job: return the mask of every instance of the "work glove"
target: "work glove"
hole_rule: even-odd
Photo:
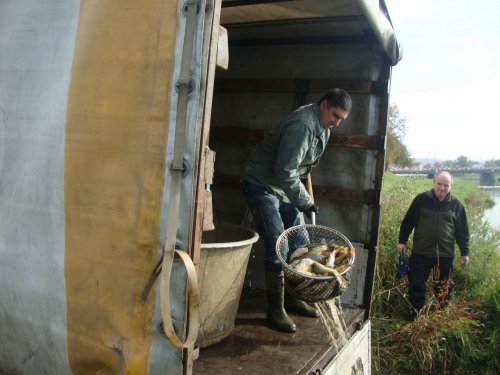
[[[314,204],[312,205],[303,211],[303,213],[308,217],[306,218],[311,219],[311,213],[313,212],[317,215],[319,211],[319,207],[316,205]]]

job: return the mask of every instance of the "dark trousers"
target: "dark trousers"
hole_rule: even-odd
[[[425,305],[426,287],[426,283],[432,270],[433,272],[433,291],[441,307],[446,305],[451,297],[453,290],[453,283],[450,278],[453,262],[453,258],[449,257],[431,257],[423,256],[418,254],[412,253],[410,259],[410,265],[408,277],[409,281],[409,299],[412,306],[418,313]]]
[[[245,198],[255,221],[257,231],[264,242],[265,248],[265,269],[269,272],[281,272],[282,266],[276,254],[275,250],[277,239],[284,230],[296,225],[303,223],[303,216],[299,210],[292,205],[281,200],[272,194],[264,187],[244,181],[243,186],[243,190]]]

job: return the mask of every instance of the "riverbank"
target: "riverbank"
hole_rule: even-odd
[[[485,191],[479,188],[479,177],[471,174],[454,178],[454,184],[451,193],[464,203],[468,200],[481,203],[481,207],[485,209],[492,207],[495,203],[492,197]],[[388,192],[393,190],[396,184],[400,184],[403,179],[412,181],[413,186],[416,191],[421,191],[430,190],[432,187],[432,179],[427,178],[427,176],[399,176],[389,172],[384,173],[384,191]]]
[[[480,374],[500,374],[500,361],[497,354],[500,350],[500,249],[500,231],[484,221],[484,210],[493,203],[490,196],[466,179],[456,178],[452,192],[464,203],[469,217],[470,239],[470,265],[464,269],[455,262],[453,277],[456,284],[455,294],[449,307],[443,310],[437,308],[428,289],[428,302],[421,317],[415,322],[407,321],[409,306],[407,298],[407,278],[396,280],[395,273],[397,261],[396,243],[401,221],[414,196],[418,193],[432,188],[432,180],[423,178],[401,177],[386,172],[382,196],[382,210],[377,265],[371,315],[372,327],[373,374],[427,373]]]

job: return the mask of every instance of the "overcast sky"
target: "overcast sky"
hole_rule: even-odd
[[[462,155],[474,160],[500,159],[500,123],[498,113],[500,106],[500,0],[421,0],[417,1],[399,0],[386,0],[396,34],[404,49],[403,58],[393,69],[390,102],[399,106],[401,116],[407,119],[408,131],[404,141],[414,158],[455,159]]]

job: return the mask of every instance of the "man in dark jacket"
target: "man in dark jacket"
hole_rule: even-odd
[[[462,266],[466,266],[469,261],[469,232],[466,211],[460,201],[450,194],[453,182],[453,177],[449,172],[441,171],[436,174],[433,180],[433,189],[417,195],[411,204],[401,224],[397,249],[400,254],[404,251],[410,234],[414,229],[413,247],[410,259],[409,282],[409,299],[413,308],[412,315],[414,319],[424,306],[425,302],[426,283],[432,269],[433,279],[434,293],[441,307],[446,306],[451,298],[453,287],[451,276],[454,254],[454,243],[458,244],[461,256],[460,261]]]
[[[265,248],[265,269],[268,304],[267,319],[277,329],[287,332],[295,332],[296,326],[284,309],[284,305],[306,316],[317,317],[318,313],[312,306],[294,297],[292,293],[288,293],[284,296],[284,278],[281,264],[275,253],[275,245],[280,234],[286,229],[303,223],[303,212],[310,218],[311,212],[318,213],[317,207],[301,181],[310,173],[311,168],[317,164],[327,145],[331,128],[337,127],[350,113],[352,104],[350,95],[346,91],[339,89],[333,89],[322,96],[317,103],[309,104],[299,108],[286,117],[278,126],[270,131],[252,154],[246,166],[244,177],[244,195],[253,215],[259,235],[263,239]]]

